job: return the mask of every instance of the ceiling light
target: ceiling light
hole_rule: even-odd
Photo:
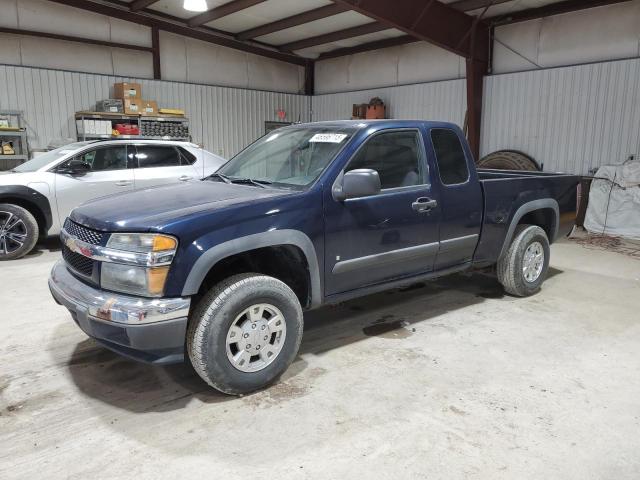
[[[186,10],[196,12],[203,12],[208,10],[206,0],[184,0],[183,8]]]

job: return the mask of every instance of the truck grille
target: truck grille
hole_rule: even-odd
[[[66,232],[84,242],[94,245],[100,245],[102,242],[104,234],[100,232],[87,228],[74,222],[67,218],[64,224],[64,228]]]
[[[91,277],[93,273],[93,264],[94,262],[90,259],[74,252],[73,252],[63,245],[62,250],[63,259],[64,259],[68,267],[80,274],[89,277]]]
[[[98,262],[70,250],[67,246],[63,244],[62,249],[62,255],[65,262],[71,272],[81,276],[86,280],[93,284],[97,283],[97,276],[99,275]],[[101,245],[106,234],[88,228],[74,222],[67,218],[64,224],[64,230],[70,235],[85,243],[93,245]]]

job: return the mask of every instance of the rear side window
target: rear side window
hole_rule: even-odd
[[[435,153],[441,180],[444,185],[452,185],[466,182],[469,177],[469,173],[463,148],[457,135],[453,130],[445,129],[431,129],[431,137]]]
[[[364,168],[376,170],[379,175],[382,189],[388,189],[424,184],[424,179],[421,157],[420,140],[418,131],[397,131],[378,134],[370,139],[363,145],[349,164],[345,171]]]
[[[136,151],[135,154],[139,168],[167,167],[176,166],[180,166],[182,161],[181,156],[176,148],[172,146],[139,145],[135,147]]]
[[[178,147],[177,149],[178,149],[180,156],[181,161],[181,165],[191,165],[195,163],[197,159],[195,155],[188,151],[182,148]]]

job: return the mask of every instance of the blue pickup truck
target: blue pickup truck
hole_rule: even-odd
[[[469,269],[493,267],[507,293],[522,297],[538,292],[548,270],[551,242],[569,231],[575,219],[577,176],[551,173],[477,170],[461,129],[451,123],[385,120],[324,122],[283,127],[256,141],[205,180],[142,190],[92,201],[74,210],[61,229],[62,259],[53,267],[48,284],[55,300],[66,307],[80,328],[104,346],[127,357],[162,365],[189,360],[198,374],[212,387],[229,394],[243,394],[271,384],[296,357],[303,333],[303,310]]]

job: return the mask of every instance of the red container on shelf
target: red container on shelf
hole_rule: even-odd
[[[125,124],[116,124],[115,126],[115,130],[116,130],[122,135],[139,135],[140,133],[139,127],[137,125]]]

